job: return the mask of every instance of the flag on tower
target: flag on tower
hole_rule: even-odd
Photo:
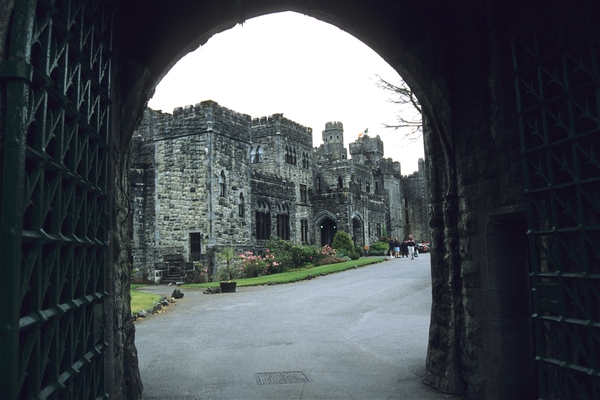
[[[367,134],[368,133],[368,129],[367,127],[364,131],[364,132],[358,134],[358,138],[361,138],[362,136]]]

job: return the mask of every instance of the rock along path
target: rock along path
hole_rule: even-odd
[[[239,288],[236,293],[205,295],[201,290],[181,289],[185,296],[168,312],[136,323],[136,341],[145,399],[396,399],[452,399],[457,397],[443,394],[421,382],[424,375],[431,302],[430,255],[424,254],[416,259],[392,259],[385,262],[292,284]],[[169,296],[174,287],[151,286],[144,290]]]

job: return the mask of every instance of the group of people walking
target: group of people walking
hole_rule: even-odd
[[[418,251],[416,248],[416,244],[411,234],[409,237],[400,242],[397,237],[392,239],[390,237],[389,246],[389,251],[390,257],[400,258],[407,257],[414,259],[415,255],[419,256],[418,255]]]

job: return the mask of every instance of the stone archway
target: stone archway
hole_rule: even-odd
[[[42,347],[38,327],[85,309],[81,331],[100,343],[90,354],[105,353],[104,364],[93,368],[95,397],[104,396],[105,389],[115,398],[140,398],[141,385],[136,379],[134,338],[127,301],[129,247],[127,226],[128,199],[123,190],[128,172],[128,145],[146,104],[160,78],[182,57],[215,34],[255,16],[280,11],[296,11],[325,21],[356,36],[384,58],[405,80],[419,97],[428,128],[424,136],[429,179],[433,308],[425,381],[449,393],[465,392],[472,398],[499,397],[498,387],[523,385],[529,393],[533,383],[523,381],[522,366],[490,353],[511,350],[505,342],[488,344],[486,325],[510,331],[510,319],[496,325],[500,312],[488,298],[500,288],[486,279],[490,266],[489,254],[500,254],[491,242],[505,234],[486,236],[483,222],[502,210],[509,214],[529,210],[528,238],[535,278],[549,299],[534,304],[545,319],[556,320],[560,330],[582,315],[597,324],[598,316],[588,304],[597,304],[596,278],[598,253],[598,156],[594,145],[597,134],[597,41],[600,35],[591,18],[599,13],[597,2],[573,2],[538,8],[534,2],[507,3],[497,0],[475,3],[448,2],[267,0],[175,1],[170,3],[133,1],[57,2],[26,0],[0,2],[0,161],[2,180],[0,190],[1,254],[3,274],[0,357],[5,361],[0,368],[0,397],[18,397],[26,375],[33,385],[26,396],[36,397],[38,389],[60,388],[66,381],[69,393],[75,393],[79,361],[60,360],[53,349],[46,357],[33,350]],[[565,397],[580,390],[591,398],[600,393],[597,364],[562,368],[586,359],[585,346],[549,340],[555,351],[537,358],[543,394],[556,393]],[[76,286],[77,278],[68,274],[69,240],[82,245],[91,256],[84,261],[106,271],[101,282],[94,281],[86,301],[78,302],[34,284],[43,271],[54,271],[58,281]],[[72,192],[94,197],[98,207],[81,226],[66,234],[60,231],[91,206],[66,204],[80,195],[61,197],[63,185],[73,187]],[[566,313],[557,316],[547,303],[568,295],[577,303],[575,318]],[[71,148],[55,135],[38,134],[38,129],[53,129],[65,120],[67,137],[76,141]],[[573,323],[563,335],[584,336],[597,347],[597,332]],[[585,274],[547,285],[548,265],[553,273]],[[488,368],[493,360],[501,360],[502,382],[485,385],[497,370]],[[577,359],[543,361],[555,353],[571,354],[567,349],[580,349]],[[571,295],[572,285],[593,281],[584,287],[585,301]],[[97,104],[106,106],[108,120],[98,126]],[[537,326],[540,341],[553,334],[541,321]],[[30,287],[37,291],[33,302],[21,304]],[[89,231],[102,227],[99,238],[90,240]],[[68,55],[63,62],[45,64],[47,60]],[[95,172],[98,182],[77,175]],[[574,234],[579,253],[571,255]],[[483,297],[488,313],[478,313]],[[75,161],[68,172],[65,154]],[[97,83],[110,76],[110,86]],[[22,207],[38,207],[26,215]],[[71,155],[85,150],[84,159]],[[106,57],[97,49],[104,42]],[[85,324],[99,322],[97,330]],[[45,268],[50,261],[59,268]],[[45,218],[51,210],[57,218]],[[581,377],[587,384],[576,387]],[[76,119],[81,129],[72,129]],[[102,134],[93,133],[102,125]]]
[[[352,238],[355,246],[360,246],[358,247],[363,248],[365,244],[364,239],[365,234],[362,219],[359,218],[357,214],[352,217]]]

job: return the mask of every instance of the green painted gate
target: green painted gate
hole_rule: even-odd
[[[105,252],[107,245],[107,168],[109,125],[112,15],[105,9],[105,2],[92,0],[17,0],[8,37],[8,60],[0,63],[0,74],[6,95],[6,117],[0,168],[1,189],[0,218],[0,275],[4,281],[0,298],[0,398],[104,398],[105,394]]]
[[[555,8],[543,2],[531,11],[531,18],[525,29],[515,35],[513,42],[513,54],[523,157],[527,184],[529,242],[534,325],[539,394],[541,398],[566,399],[600,399],[600,23],[600,8],[597,2],[554,2]]]

